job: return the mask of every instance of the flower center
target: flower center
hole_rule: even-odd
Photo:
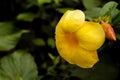
[[[78,42],[77,38],[74,33],[66,33],[65,38],[66,43],[68,43],[68,46],[73,47],[71,48],[76,47],[78,46]]]

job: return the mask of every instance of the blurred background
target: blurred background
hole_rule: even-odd
[[[120,36],[119,34],[116,41],[114,41],[106,40],[103,46],[98,50],[98,54],[100,58],[100,62],[99,62],[92,68],[88,69],[84,69],[76,66],[77,65],[72,65],[63,60],[59,55],[56,49],[55,42],[55,28],[57,23],[65,11],[69,9],[79,9],[85,11],[90,8],[95,6],[100,7],[102,7],[108,2],[112,0],[62,0],[0,0],[0,28],[2,22],[2,26],[10,26],[14,26],[15,30],[14,28],[13,32],[24,30],[23,33],[17,42],[18,43],[15,43],[14,47],[9,47],[9,44],[6,43],[6,47],[10,49],[2,49],[1,46],[0,47],[0,58],[1,58],[18,49],[24,50],[28,52],[34,57],[36,65],[37,65],[38,73],[38,80],[120,80],[119,75],[120,77],[120,55],[119,57],[120,49]],[[116,21],[113,25],[111,21],[111,23],[116,33],[120,34],[120,20]],[[119,10],[120,9],[119,0],[113,0],[118,4],[117,9]],[[2,30],[0,30],[0,40],[2,33],[3,35]],[[10,29],[7,27],[3,32],[7,31]],[[91,15],[96,15],[97,13],[95,12]],[[1,42],[0,41],[0,46],[3,43]],[[120,15],[116,16],[120,18]],[[85,14],[88,16],[90,15]],[[97,4],[92,4],[95,3]]]

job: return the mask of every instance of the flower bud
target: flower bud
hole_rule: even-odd
[[[116,38],[114,30],[111,25],[103,21],[101,21],[101,24],[105,33],[105,35],[107,39],[116,41]]]

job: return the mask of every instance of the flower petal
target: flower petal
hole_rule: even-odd
[[[67,61],[72,64],[75,64],[83,68],[89,68],[93,67],[94,64],[99,60],[97,55],[97,51],[90,51],[82,48],[78,45],[76,44],[75,46],[74,42],[71,41],[71,42],[68,41],[67,43],[67,41],[64,37],[66,36],[60,35],[58,37],[57,35],[56,46],[59,53],[62,57],[63,58]],[[76,41],[75,43],[77,43]]]
[[[81,67],[86,68],[91,68],[98,60],[97,52],[95,49],[94,51],[83,49],[85,48],[80,47],[80,45],[78,44],[82,43],[78,41],[75,35],[75,33],[64,33],[64,34],[59,32],[59,30],[56,30],[56,33],[57,31],[55,38],[56,36],[56,46],[59,53],[62,57],[63,58],[67,61],[72,64],[75,64]],[[61,28],[59,27],[61,26],[57,27],[57,29]]]
[[[78,39],[80,43],[78,44],[83,48],[89,50],[96,50],[101,47],[105,40],[105,34],[102,27],[99,23],[91,22],[87,22],[87,21],[83,24],[82,28],[79,29],[76,34]]]
[[[98,54],[97,56],[97,51],[90,51],[82,48],[78,48],[80,49],[76,51],[76,52],[72,57],[73,64],[75,64],[83,68],[92,68],[94,65],[95,64],[99,61]]]
[[[59,24],[57,25],[60,26],[61,26],[64,31],[67,32],[72,32],[70,33],[74,32],[79,29],[82,24],[83,26],[83,24],[85,21],[85,17],[84,13],[80,10],[75,10],[71,11],[73,10],[69,10],[67,11],[66,11],[60,20]]]
[[[60,55],[64,57],[65,60],[65,58],[71,63],[73,62],[71,60],[73,59],[71,58],[73,54],[74,55],[76,51],[77,49],[78,51],[78,42],[73,34],[64,34],[56,33],[56,37],[55,35],[56,39],[56,46],[58,51]]]

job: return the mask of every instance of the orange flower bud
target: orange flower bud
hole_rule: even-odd
[[[112,40],[116,41],[116,36],[114,30],[110,24],[103,21],[101,21],[101,24],[105,33],[106,38],[110,39],[108,40]]]

